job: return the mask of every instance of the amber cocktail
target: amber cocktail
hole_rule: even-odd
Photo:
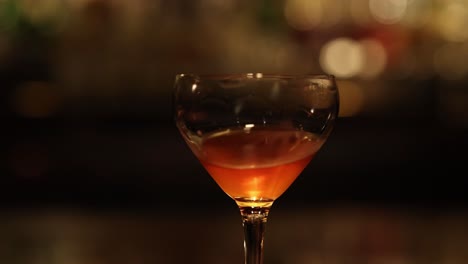
[[[240,209],[244,228],[245,264],[258,264],[263,262],[263,244],[264,230],[268,214],[273,202],[283,194],[313,158],[326,140],[332,128],[338,112],[338,92],[333,76],[325,75],[272,75],[258,73],[213,75],[180,74],[176,76],[174,99],[175,122],[185,140],[192,151],[219,186],[236,202]]]

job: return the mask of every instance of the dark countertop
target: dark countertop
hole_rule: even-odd
[[[243,254],[240,216],[234,205],[218,210],[205,210],[191,211],[179,210],[132,212],[121,210],[103,211],[59,209],[18,211],[0,214],[0,262],[28,264],[39,263],[61,264],[78,263],[110,264],[129,263],[135,264],[160,263],[242,263]],[[380,207],[333,206],[309,208],[289,208],[279,203],[270,213],[265,240],[265,263],[466,263],[467,258],[466,249],[468,242],[468,218],[466,212],[457,211],[405,210]]]

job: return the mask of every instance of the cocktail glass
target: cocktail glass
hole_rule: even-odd
[[[263,246],[265,227],[269,211],[275,200],[281,196],[302,172],[323,145],[331,131],[337,115],[339,106],[337,86],[334,77],[330,75],[280,75],[256,73],[213,75],[179,74],[175,78],[174,97],[175,123],[188,146],[221,189],[236,202],[240,210],[244,232],[245,264],[263,264]]]

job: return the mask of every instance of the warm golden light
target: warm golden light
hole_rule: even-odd
[[[60,15],[64,10],[65,6],[64,1],[52,0],[40,0],[42,1],[34,0],[21,0],[23,1],[18,1],[19,7],[24,14],[32,21],[35,23],[47,22],[49,20]]]
[[[320,0],[311,1],[307,0],[287,0],[284,9],[284,13],[286,20],[291,27],[298,30],[309,30],[319,25],[322,19],[323,8],[322,7],[322,1]]]
[[[468,3],[464,1],[453,1],[447,5],[443,6],[437,18],[436,22],[436,26],[442,37],[449,41],[456,42],[462,42],[468,40],[468,30],[465,29],[468,24]]]
[[[382,23],[387,24],[394,24],[401,21],[404,16],[406,12],[407,6],[407,0],[369,0],[369,8],[371,13],[376,20]]]
[[[359,25],[365,26],[373,22],[373,19],[368,6],[368,0],[350,0],[349,3],[349,12],[353,22]]]
[[[245,124],[244,127],[244,131],[248,133],[252,130],[251,129],[255,127],[255,124]]]
[[[364,52],[360,44],[352,39],[346,38],[338,38],[329,42],[321,49],[320,54],[320,65],[325,71],[338,77],[345,78],[353,77],[357,75],[362,70],[364,62]]]
[[[372,79],[378,77],[385,69],[387,61],[387,54],[382,44],[374,39],[364,39],[359,42],[363,49],[364,53],[364,63],[362,68],[359,74],[360,77],[367,79]]]
[[[433,1],[423,0],[412,0],[408,2],[407,9],[402,21],[400,23],[406,27],[416,29],[421,28],[425,26],[433,19],[434,13]]]
[[[364,107],[365,99],[365,95],[362,87],[353,82],[349,81],[338,81],[340,101],[339,117],[347,117],[354,116],[360,113]]]

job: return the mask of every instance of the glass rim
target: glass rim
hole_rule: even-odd
[[[335,80],[335,76],[331,74],[322,73],[302,74],[288,74],[266,73],[257,72],[241,73],[227,73],[223,74],[191,73],[177,73],[176,76],[178,78],[186,76],[196,77],[204,79],[218,80],[233,79],[264,79],[262,78],[271,79],[320,79]]]

